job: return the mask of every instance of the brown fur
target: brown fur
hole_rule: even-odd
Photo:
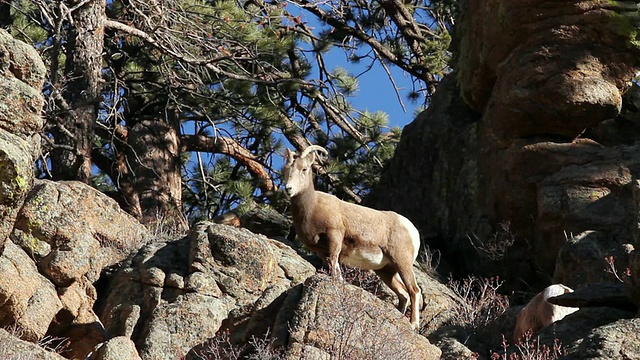
[[[532,298],[529,302],[520,312],[517,317],[516,326],[514,332],[514,339],[516,343],[520,343],[528,332],[532,334],[545,327],[553,323],[562,319],[566,316],[578,310],[579,308],[559,306],[548,302],[547,299],[553,297],[561,295],[565,293],[573,292],[572,289],[561,284],[555,284],[549,286]]]
[[[213,219],[215,223],[227,225],[235,227],[241,227],[241,221],[240,217],[236,214],[232,212],[230,212],[218,216]]]
[[[399,297],[399,309],[404,313],[409,299],[412,304],[411,324],[416,328],[419,324],[419,311],[422,300],[421,293],[416,281],[413,266],[417,253],[417,248],[407,227],[408,219],[405,224],[398,213],[390,211],[380,211],[358,205],[345,202],[332,195],[314,190],[311,167],[315,160],[315,154],[305,151],[299,156],[287,150],[284,177],[287,190],[295,192],[291,198],[291,211],[296,232],[299,239],[328,263],[331,276],[342,278],[339,263],[356,262],[361,268],[374,270],[380,277]]]

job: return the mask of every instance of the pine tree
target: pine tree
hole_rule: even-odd
[[[324,58],[328,51],[343,50],[351,62],[372,66],[398,66],[415,78],[415,88],[403,96],[427,102],[437,80],[447,70],[448,19],[452,2],[335,1],[318,3],[292,2],[175,0],[159,1],[125,0],[85,2],[82,6],[101,6],[104,28],[97,96],[74,84],[73,67],[62,66],[78,59],[72,40],[76,35],[68,13],[76,3],[66,2],[57,7],[45,0],[29,1],[11,1],[12,33],[36,45],[51,70],[45,93],[48,98],[45,155],[39,164],[42,177],[88,181],[120,202],[123,207],[146,223],[170,220],[177,229],[186,227],[186,220],[208,219],[232,210],[241,214],[263,204],[282,210],[287,203],[278,190],[281,155],[286,146],[300,150],[312,143],[327,147],[331,156],[319,170],[319,186],[348,200],[357,201],[370,190],[395,148],[401,130],[388,127],[387,114],[361,111],[350,105],[350,97],[358,91],[358,77],[344,67],[326,68]],[[92,124],[70,137],[59,115],[77,112],[91,114]],[[88,161],[76,170],[56,159],[56,152],[72,150],[73,158]],[[303,16],[317,16],[318,27],[305,22]]]

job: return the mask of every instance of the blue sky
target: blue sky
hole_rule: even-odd
[[[406,98],[412,87],[412,82],[409,76],[393,65],[387,66],[398,88],[404,106],[404,110],[400,103],[392,82],[383,67],[378,63],[367,72],[358,77],[358,90],[354,95],[349,97],[349,101],[355,109],[372,112],[383,111],[389,115],[389,125],[403,127],[414,119],[416,110],[421,105],[421,101],[413,103]],[[361,64],[354,64],[348,61],[347,57],[343,50],[334,48],[327,53],[323,54],[326,67],[330,71],[337,67],[341,67],[347,70],[353,75],[357,75],[363,72],[369,64],[366,60]],[[292,15],[299,15],[304,23],[312,29],[317,30],[328,27],[318,21],[316,17],[305,12],[289,2],[287,9]]]
[[[407,99],[407,95],[412,88],[412,82],[408,75],[398,69],[393,67],[389,67],[403,102],[406,112],[403,110],[393,85],[386,72],[380,64],[378,64],[362,75],[358,79],[358,91],[353,97],[349,97],[350,101],[355,108],[359,110],[367,110],[371,112],[382,111],[389,115],[390,126],[398,126],[403,127],[414,119],[416,110],[420,104],[412,102]],[[325,59],[330,70],[338,66],[340,66],[348,70],[354,75],[358,74],[363,71],[364,66],[358,66],[349,64],[343,52],[339,50],[334,50],[327,54]]]

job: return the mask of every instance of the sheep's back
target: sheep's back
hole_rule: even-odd
[[[404,227],[400,223],[399,218],[397,213],[390,211],[382,211],[351,203],[345,202],[330,194],[319,192],[318,201],[316,207],[320,206],[322,210],[316,209],[317,213],[326,218],[333,219],[333,223],[338,223],[344,229],[345,237],[352,237],[364,243],[368,243],[373,245],[384,246],[389,238],[399,231],[403,231]]]

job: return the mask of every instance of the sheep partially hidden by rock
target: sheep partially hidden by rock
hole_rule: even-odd
[[[223,214],[216,217],[212,220],[216,223],[219,224],[227,225],[235,227],[241,227],[241,221],[240,217],[236,214],[232,212],[228,212],[228,213]]]
[[[396,293],[399,299],[398,308],[404,314],[406,310],[408,301],[411,301],[411,323],[416,329],[419,325],[419,313],[422,302],[421,291],[416,282],[413,266],[420,246],[420,237],[417,229],[408,219],[392,211],[380,211],[343,201],[332,195],[314,190],[312,168],[316,158],[315,151],[328,152],[317,144],[308,147],[299,155],[287,149],[285,153],[286,162],[283,175],[286,193],[291,197],[291,211],[297,236],[303,243],[327,262],[332,276],[342,279],[339,262],[348,266],[375,271],[380,278]]]
[[[547,299],[574,291],[570,288],[561,284],[555,284],[549,286],[530,300],[530,301],[520,312],[517,317],[516,326],[514,332],[514,339],[516,343],[520,343],[529,330],[533,333],[553,323],[562,319],[566,316],[579,310],[580,308],[559,306],[548,302]]]

